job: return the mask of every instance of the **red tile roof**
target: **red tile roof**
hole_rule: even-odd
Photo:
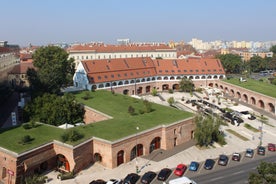
[[[193,75],[216,74],[225,74],[224,70],[221,63],[219,59],[209,59],[205,58],[195,59],[165,59],[153,60],[148,57],[146,58],[123,58],[103,60],[89,60],[81,61],[84,67],[90,81],[90,83],[99,83],[111,81],[117,81],[129,79],[142,78],[165,75]]]
[[[173,75],[171,74],[180,75],[192,75],[213,74],[225,74],[224,70],[220,61],[220,60],[216,59],[198,58],[190,58],[188,59],[166,59],[154,60],[154,63],[156,67],[157,75]]]
[[[156,74],[155,67],[152,60],[151,59],[147,57],[148,58],[120,58],[116,59],[100,60],[90,60],[82,61],[82,63],[86,71],[88,76],[91,83],[97,83],[111,81],[115,81],[124,80],[132,78],[138,78],[154,76]]]
[[[128,52],[135,52],[148,51],[167,50],[174,50],[176,49],[172,49],[168,46],[164,44],[158,44],[160,45],[155,44],[155,45],[146,44],[138,45],[140,44],[121,45],[114,45],[96,44],[85,44],[83,45],[75,45],[69,48],[68,51],[71,52],[79,52],[88,51],[102,53]]]

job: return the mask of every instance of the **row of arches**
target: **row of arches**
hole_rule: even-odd
[[[185,76],[183,75],[181,76],[163,76],[153,77],[141,78],[125,80],[108,82],[104,83],[93,84],[91,88],[91,90],[102,89],[106,88],[110,88],[120,86],[124,86],[137,84],[142,83],[158,81],[169,81],[180,80],[183,78],[193,80],[199,80],[210,79],[208,80],[215,79],[222,79],[225,77],[222,75],[189,75]]]
[[[239,89],[229,88],[226,86],[220,85],[216,83],[215,82],[214,87],[218,88],[222,90],[229,95],[233,97],[241,100],[244,102],[262,109],[265,110],[267,110],[272,113],[275,113],[275,107],[273,103],[274,102],[269,102],[265,103],[265,101],[261,99],[256,99],[258,98],[253,95],[245,92],[241,93],[241,92],[237,90]],[[209,86],[213,87],[213,83],[210,83]]]

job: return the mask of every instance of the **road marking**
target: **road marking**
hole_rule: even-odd
[[[240,171],[238,172],[233,173],[230,175],[234,175],[239,174],[244,172],[245,171]]]
[[[210,181],[213,181],[218,180],[223,178],[222,175],[221,177],[217,177],[217,178],[210,179]]]

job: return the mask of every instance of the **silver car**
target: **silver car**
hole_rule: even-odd
[[[246,148],[245,157],[253,158],[254,154],[254,150],[249,148],[247,150]]]

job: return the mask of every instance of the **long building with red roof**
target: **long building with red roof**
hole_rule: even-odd
[[[154,89],[160,91],[172,89],[177,91],[179,88],[179,82],[182,78],[186,78],[192,80],[196,87],[203,87],[208,81],[221,79],[225,78],[225,72],[219,59],[194,58],[192,59],[152,59],[149,57],[144,58],[140,57],[141,58],[124,58],[100,60],[83,60],[78,66],[73,79],[74,81],[74,85],[81,88],[91,90],[103,89],[112,90],[120,93],[133,95],[140,94],[149,93]]]

